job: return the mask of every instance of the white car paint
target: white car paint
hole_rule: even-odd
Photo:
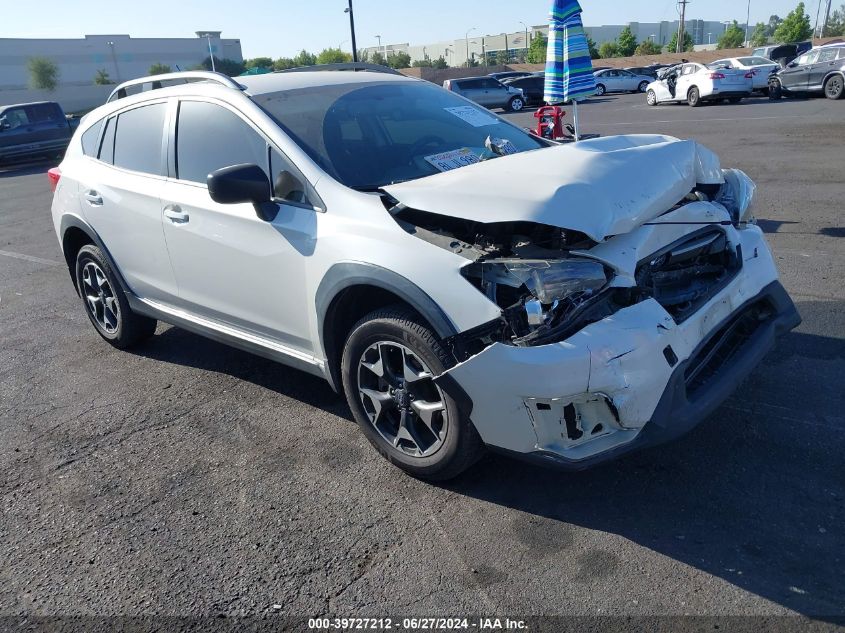
[[[780,65],[765,57],[751,55],[753,56],[738,57],[721,59],[708,64],[709,68],[714,70],[721,66],[726,66],[733,69],[753,73],[752,84],[753,90],[768,90],[768,80],[771,73],[780,69]]]
[[[630,135],[600,138],[551,148],[542,152],[525,152],[418,180],[384,187],[387,192],[405,205],[449,216],[486,222],[531,221],[580,231],[598,241],[628,231],[662,214],[698,183],[724,183],[717,157],[709,150],[693,141],[684,141],[661,135]],[[619,186],[625,190],[626,195],[620,198]],[[530,180],[532,187],[521,186]]]
[[[380,194],[354,191],[329,175],[250,98],[260,92],[328,84],[417,81],[413,79],[367,73],[318,72],[244,78],[245,93],[209,83],[187,84],[127,97],[95,109],[80,126],[61,165],[62,176],[52,204],[54,227],[61,244],[67,221],[85,222],[101,236],[137,303],[159,318],[331,379],[332,373],[318,306],[327,279],[337,266],[361,264],[396,275],[428,296],[458,336],[503,318],[503,309],[462,276],[470,261],[460,248],[445,248],[424,240],[392,219]],[[762,232],[748,221],[753,188],[742,172],[729,172],[729,186],[736,200],[687,197],[702,184],[717,189],[726,181],[715,154],[693,142],[651,135],[611,137],[503,157],[383,189],[401,203],[424,212],[483,223],[528,222],[582,232],[593,239],[594,246],[571,255],[602,262],[612,273],[611,288],[635,288],[638,262],[705,227],[722,227],[730,247],[741,247],[744,263],[734,279],[680,324],[655,299],[645,299],[596,321],[554,344],[520,347],[504,342],[492,343],[437,378],[451,377],[473,402],[472,422],[487,445],[523,454],[541,453],[573,462],[600,457],[635,441],[648,425],[675,372],[664,356],[670,345],[681,363],[727,318],[778,277]],[[103,117],[158,99],[174,102],[184,96],[227,104],[287,155],[318,193],[323,206],[310,208],[279,202],[279,213],[271,223],[258,218],[251,204],[220,205],[210,200],[206,186],[168,178],[139,176],[83,155],[80,136]],[[589,435],[576,442],[560,433],[563,411],[573,402]],[[190,222],[168,222],[168,209],[190,216]],[[85,197],[92,190],[103,196],[102,205]],[[609,401],[619,414],[610,417]]]
[[[651,82],[647,89],[647,104],[654,105],[661,103],[688,102],[690,93],[693,89],[697,90],[701,101],[712,101],[724,99],[739,99],[750,96],[753,90],[752,76],[750,72],[731,69],[712,70],[703,64],[693,63],[685,63],[677,66],[664,74],[662,78]],[[675,76],[675,85],[672,89],[672,80]]]

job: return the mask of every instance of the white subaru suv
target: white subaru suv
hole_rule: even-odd
[[[576,470],[680,435],[714,411],[772,347],[776,337],[801,322],[780,282],[769,249],[750,212],[755,186],[740,170],[722,170],[714,154],[694,142],[654,135],[616,136],[560,146],[536,137],[454,93],[420,80],[354,65],[341,69],[278,73],[234,79],[211,73],[177,74],[129,82],[83,120],[58,170],[52,173],[54,225],[76,289],[97,333],[118,349],[141,343],[163,321],[323,377],[345,397],[364,434],[387,460],[417,477],[451,478],[472,465],[487,448]]]

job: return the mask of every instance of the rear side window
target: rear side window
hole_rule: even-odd
[[[113,164],[118,167],[149,174],[162,175],[162,138],[166,104],[160,103],[139,107],[122,113],[117,117],[114,144]]]
[[[115,118],[111,117],[106,121],[105,128],[99,154],[99,159],[104,162],[111,164],[113,164],[115,132]]]
[[[98,148],[97,143],[98,143],[103,123],[101,119],[93,125],[85,132],[81,135],[81,141],[83,153],[87,156],[97,157]]]
[[[207,102],[181,101],[179,109],[176,145],[177,171],[179,179],[205,184],[208,174],[221,168],[239,164],[256,164],[267,172],[267,143],[255,130],[236,114],[221,106]]]
[[[66,121],[63,113],[57,105],[53,103],[45,103],[41,104],[37,104],[27,107],[31,123],[56,123]]]
[[[819,63],[824,62],[828,62],[833,61],[837,59],[837,49],[830,49],[826,50],[822,50],[820,54],[818,60]]]

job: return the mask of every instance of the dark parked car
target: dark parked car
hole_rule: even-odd
[[[520,77],[528,76],[533,73],[522,71],[503,71],[501,72],[490,73],[488,76],[492,77],[497,80],[502,81],[506,79],[510,79]]]
[[[812,48],[812,43],[808,41],[796,43],[767,46],[755,48],[752,53],[752,56],[762,56],[778,63],[784,67],[805,52]]]
[[[51,102],[37,102],[33,103],[0,106],[0,164],[14,161],[40,157],[49,157],[61,155],[68,145],[79,120],[67,118],[59,103]]]
[[[545,79],[544,75],[538,75],[532,74],[532,75],[503,80],[503,84],[523,90],[526,102],[528,106],[542,105],[544,96]]]
[[[630,72],[639,75],[644,75],[652,77],[653,79],[657,79],[657,68],[653,66],[648,66],[646,67],[629,67],[624,69]]]
[[[841,99],[845,93],[845,44],[820,46],[805,53],[776,72],[769,76],[769,95],[771,99],[778,99],[785,95],[797,93],[822,93],[829,99]]]

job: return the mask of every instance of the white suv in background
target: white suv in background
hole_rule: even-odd
[[[125,348],[155,334],[157,319],[323,377],[344,394],[364,434],[388,460],[416,476],[439,479],[455,476],[476,461],[485,447],[570,468],[580,468],[678,436],[715,410],[799,316],[781,285],[768,246],[749,213],[755,187],[740,170],[722,170],[714,154],[693,142],[661,136],[618,136],[560,146],[531,135],[473,103],[429,83],[352,64],[344,71],[285,72],[232,79],[208,72],[165,75],[118,86],[110,102],[85,116],[58,171],[54,171],[53,222],[75,287],[96,332],[115,347]]]

